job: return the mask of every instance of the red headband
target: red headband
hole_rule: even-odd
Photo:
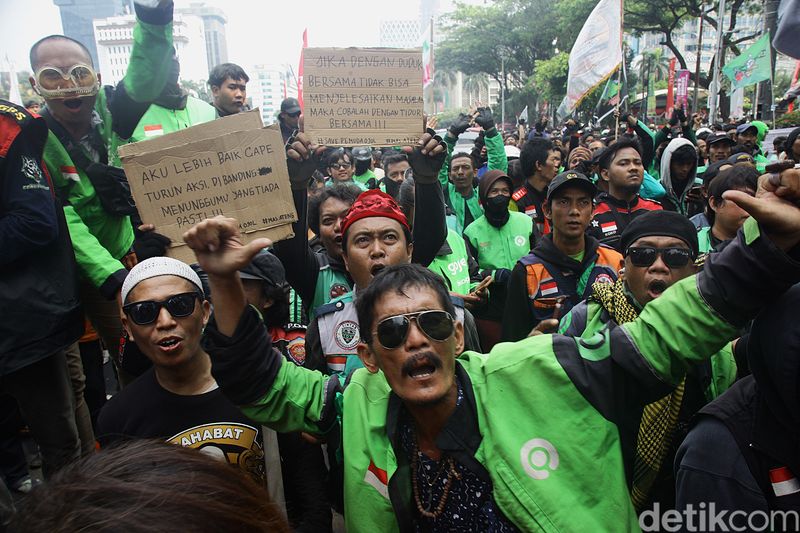
[[[397,221],[406,229],[410,232],[410,228],[408,224],[407,219],[394,199],[389,195],[377,189],[362,192],[350,208],[342,221],[342,234],[344,234],[353,223],[361,219],[371,217],[386,217]]]

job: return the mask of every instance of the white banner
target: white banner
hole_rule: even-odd
[[[575,109],[582,99],[595,87],[606,80],[611,73],[619,66],[622,60],[621,41],[621,0],[600,0],[586,21],[570,53],[567,94],[561,106],[566,106],[564,110],[568,113]]]

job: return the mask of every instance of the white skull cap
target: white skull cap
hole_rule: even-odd
[[[201,281],[199,277],[190,266],[178,260],[167,257],[154,257],[145,260],[134,266],[128,274],[122,286],[121,293],[122,303],[126,303],[127,297],[131,290],[142,281],[159,276],[171,275],[183,278],[195,285],[200,293],[204,295]]]

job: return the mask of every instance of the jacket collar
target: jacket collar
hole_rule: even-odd
[[[597,203],[603,202],[607,203],[615,207],[628,210],[634,209],[638,204],[641,198],[638,193],[632,202],[628,202],[624,200],[617,199],[606,192],[601,192],[597,198]]]

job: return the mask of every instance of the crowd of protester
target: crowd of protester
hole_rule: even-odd
[[[753,513],[795,512],[771,531],[800,529],[800,475],[798,422],[799,330],[792,318],[800,301],[800,137],[800,128],[764,147],[767,125],[759,121],[709,125],[677,108],[659,127],[626,112],[617,115],[619,129],[603,130],[577,122],[498,125],[488,106],[462,113],[438,135],[431,120],[414,147],[314,146],[302,130],[302,108],[295,98],[284,99],[278,115],[297,220],[289,240],[242,242],[237,220],[220,216],[197,224],[183,236],[197,258],[191,265],[166,256],[171,241],[139,218],[117,153],[120,146],[238,113],[247,108],[245,70],[228,62],[208,74],[213,103],[189,95],[179,84],[180,65],[172,41],[172,2],[151,5],[134,4],[137,18],[129,69],[119,85],[102,87],[85,45],[63,35],[46,36],[31,48],[31,85],[44,101],[41,110],[0,102],[0,306],[0,531],[332,531],[343,517],[347,531],[636,531],[668,511],[690,516],[694,509],[742,512],[732,526],[748,525]],[[39,449],[44,480],[33,473],[22,446],[23,427]],[[104,352],[110,357],[119,390],[106,390]],[[473,144],[458,141],[468,130],[480,132]]]

